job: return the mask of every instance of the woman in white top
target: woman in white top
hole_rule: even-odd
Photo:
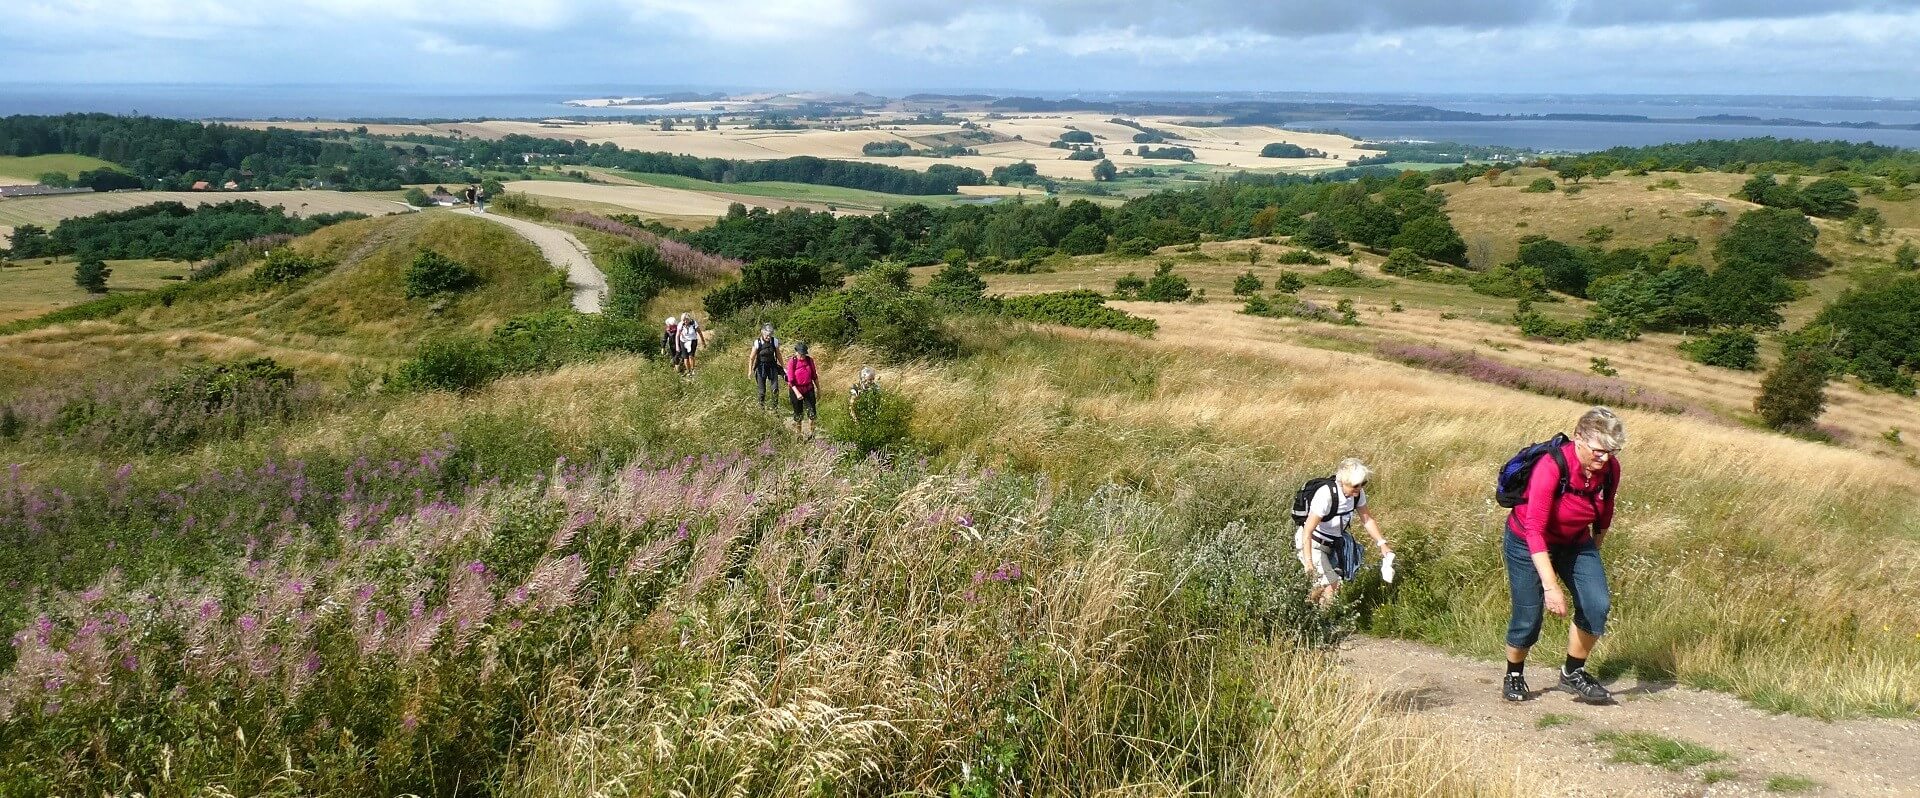
[[[683,313],[680,318],[678,331],[683,368],[685,372],[690,373],[697,368],[697,351],[702,339],[701,329],[691,313]]]
[[[1370,476],[1370,469],[1358,458],[1348,458],[1340,462],[1336,471],[1334,484],[1323,486],[1310,500],[1305,523],[1296,530],[1294,545],[1313,583],[1310,599],[1324,606],[1329,605],[1344,580],[1332,563],[1334,547],[1349,533],[1354,518],[1359,517],[1366,531],[1378,546],[1383,556],[1392,552],[1368,506],[1364,488]]]

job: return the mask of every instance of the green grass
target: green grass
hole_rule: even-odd
[[[1697,765],[1727,760],[1727,755],[1706,747],[1645,732],[1606,732],[1595,736],[1595,740],[1613,748],[1612,760],[1616,762],[1652,765],[1672,770],[1680,770]]]
[[[1702,774],[1702,781],[1706,784],[1713,784],[1735,780],[1738,775],[1736,771],[1728,768],[1708,768]]]
[[[880,210],[911,203],[938,206],[953,204],[961,195],[903,195],[834,186],[774,181],[733,183],[719,183],[676,175],[632,172],[617,170],[588,170],[602,172],[658,187],[707,192],[735,194],[803,202],[823,203],[849,209]]]
[[[1570,724],[1576,719],[1573,716],[1556,713],[1547,713],[1538,718],[1535,723],[1536,728],[1543,729],[1553,728]]]
[[[39,259],[16,263],[0,269],[0,323],[31,317],[63,307],[99,298],[80,289],[73,279],[75,263],[70,257],[51,260]],[[106,262],[111,271],[108,281],[109,293],[150,290],[172,283],[167,277],[185,277],[189,265],[182,262],[158,260],[113,260]]]
[[[40,175],[51,172],[62,172],[74,178],[82,171],[121,167],[110,162],[86,156],[76,155],[52,154],[31,156],[0,156],[0,176],[36,182]]]
[[[1766,791],[1780,793],[1790,793],[1810,791],[1818,787],[1819,783],[1810,778],[1795,774],[1779,774],[1770,777],[1766,783]]]

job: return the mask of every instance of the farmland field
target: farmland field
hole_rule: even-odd
[[[51,172],[62,172],[73,178],[83,171],[113,168],[116,164],[83,155],[0,156],[0,185],[29,185],[37,183],[40,175]]]
[[[36,316],[55,309],[97,297],[78,287],[73,278],[75,262],[71,259],[36,259],[15,263],[0,269],[0,323]],[[188,270],[188,263],[160,260],[111,260],[106,262],[111,270],[108,285],[110,293],[154,289],[169,283],[168,277],[183,278]]]

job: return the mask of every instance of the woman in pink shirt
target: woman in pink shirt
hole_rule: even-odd
[[[808,438],[814,433],[812,427],[817,417],[817,370],[806,342],[801,342],[795,346],[795,355],[787,362],[785,374],[789,389],[791,404],[795,426]]]
[[[1544,610],[1565,617],[1571,604],[1573,619],[1566,662],[1559,674],[1559,685],[1581,701],[1600,704],[1611,700],[1610,692],[1587,672],[1584,664],[1604,631],[1611,599],[1599,550],[1612,521],[1621,470],[1618,454],[1626,439],[1623,423],[1610,409],[1595,406],[1580,418],[1570,439],[1552,456],[1540,456],[1528,478],[1525,501],[1514,508],[1506,522],[1503,550],[1511,591],[1511,615],[1507,636],[1507,668],[1502,695],[1511,702],[1531,698],[1523,674],[1526,656],[1539,637]]]

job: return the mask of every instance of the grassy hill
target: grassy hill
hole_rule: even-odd
[[[1352,630],[1433,642],[1485,661],[1490,691],[1507,610],[1491,475],[1515,448],[1569,426],[1587,403],[1398,361],[1383,346],[1435,343],[1533,374],[1588,375],[1592,356],[1611,358],[1629,431],[1620,515],[1606,546],[1616,614],[1594,667],[1725,691],[1768,709],[1822,717],[1920,717],[1920,475],[1908,445],[1877,438],[1876,425],[1916,423],[1913,399],[1840,386],[1827,422],[1849,433],[1839,446],[1794,439],[1743,424],[1753,377],[1681,361],[1669,336],[1554,347],[1520,339],[1507,321],[1513,302],[1382,274],[1375,254],[1311,267],[1273,265],[1289,242],[1217,241],[1131,257],[1052,258],[1053,273],[985,276],[992,292],[1106,289],[1167,259],[1208,298],[1198,303],[1112,303],[1160,322],[1152,339],[949,313],[945,356],[901,363],[887,343],[921,332],[875,323],[865,346],[813,342],[824,380],[820,440],[801,440],[755,403],[739,340],[723,335],[691,376],[648,356],[612,353],[458,392],[374,393],[348,375],[404,360],[437,335],[484,331],[510,316],[565,304],[533,248],[484,220],[430,213],[342,223],[292,245],[334,265],[293,285],[262,287],[245,267],[161,304],[0,337],[1,393],[263,354],[321,379],[290,413],[255,413],[184,448],[74,446],[61,430],[87,427],[116,394],[65,388],[0,437],[0,460],[28,464],[0,475],[0,530],[19,556],[0,559],[0,619],[21,642],[0,659],[0,790],[42,795],[114,790],[425,794],[474,783],[486,794],[910,794],[1534,795],[1539,763],[1401,713],[1405,701],[1342,678],[1327,645]],[[1310,609],[1286,534],[1292,491],[1347,455],[1375,466],[1369,501],[1401,556],[1397,585],[1363,573],[1335,613]],[[1246,316],[1230,292],[1235,275],[1324,274],[1351,268],[1364,284],[1305,288],[1315,301],[1355,300],[1360,326]],[[1498,226],[1498,201],[1540,203],[1540,225],[1573,231],[1613,186],[1566,198],[1466,185],[1448,208],[1498,248],[1534,227]],[[873,321],[932,303],[864,274],[861,292],[713,323]],[[479,269],[483,285],[445,304],[403,298],[402,272],[427,247]],[[863,365],[880,365],[893,437],[866,453],[843,391]],[[1615,235],[1629,242],[1656,235],[1658,211],[1619,215]],[[129,752],[175,750],[165,786]],[[695,307],[703,287],[680,284],[649,308]],[[1865,258],[1839,243],[1833,279],[1851,280]],[[184,415],[225,396],[192,380]],[[1556,620],[1539,648],[1541,661],[1562,641]],[[1657,392],[1684,412],[1644,409]],[[1542,309],[1577,317],[1574,300]]]
[[[51,326],[1,337],[0,357],[10,378],[0,382],[0,389],[57,374],[90,374],[103,369],[132,368],[149,359],[177,362],[259,355],[272,357],[302,372],[338,379],[354,368],[382,369],[410,352],[426,336],[485,330],[515,315],[564,305],[564,282],[533,246],[501,226],[452,214],[423,213],[367,219],[328,227],[291,245],[297,251],[333,265],[318,276],[286,286],[261,286],[247,268],[189,287],[169,304],[138,307],[101,318]],[[469,266],[481,275],[478,287],[449,301],[410,300],[405,297],[404,271],[418,253],[431,249]],[[11,267],[0,278],[12,278]]]

